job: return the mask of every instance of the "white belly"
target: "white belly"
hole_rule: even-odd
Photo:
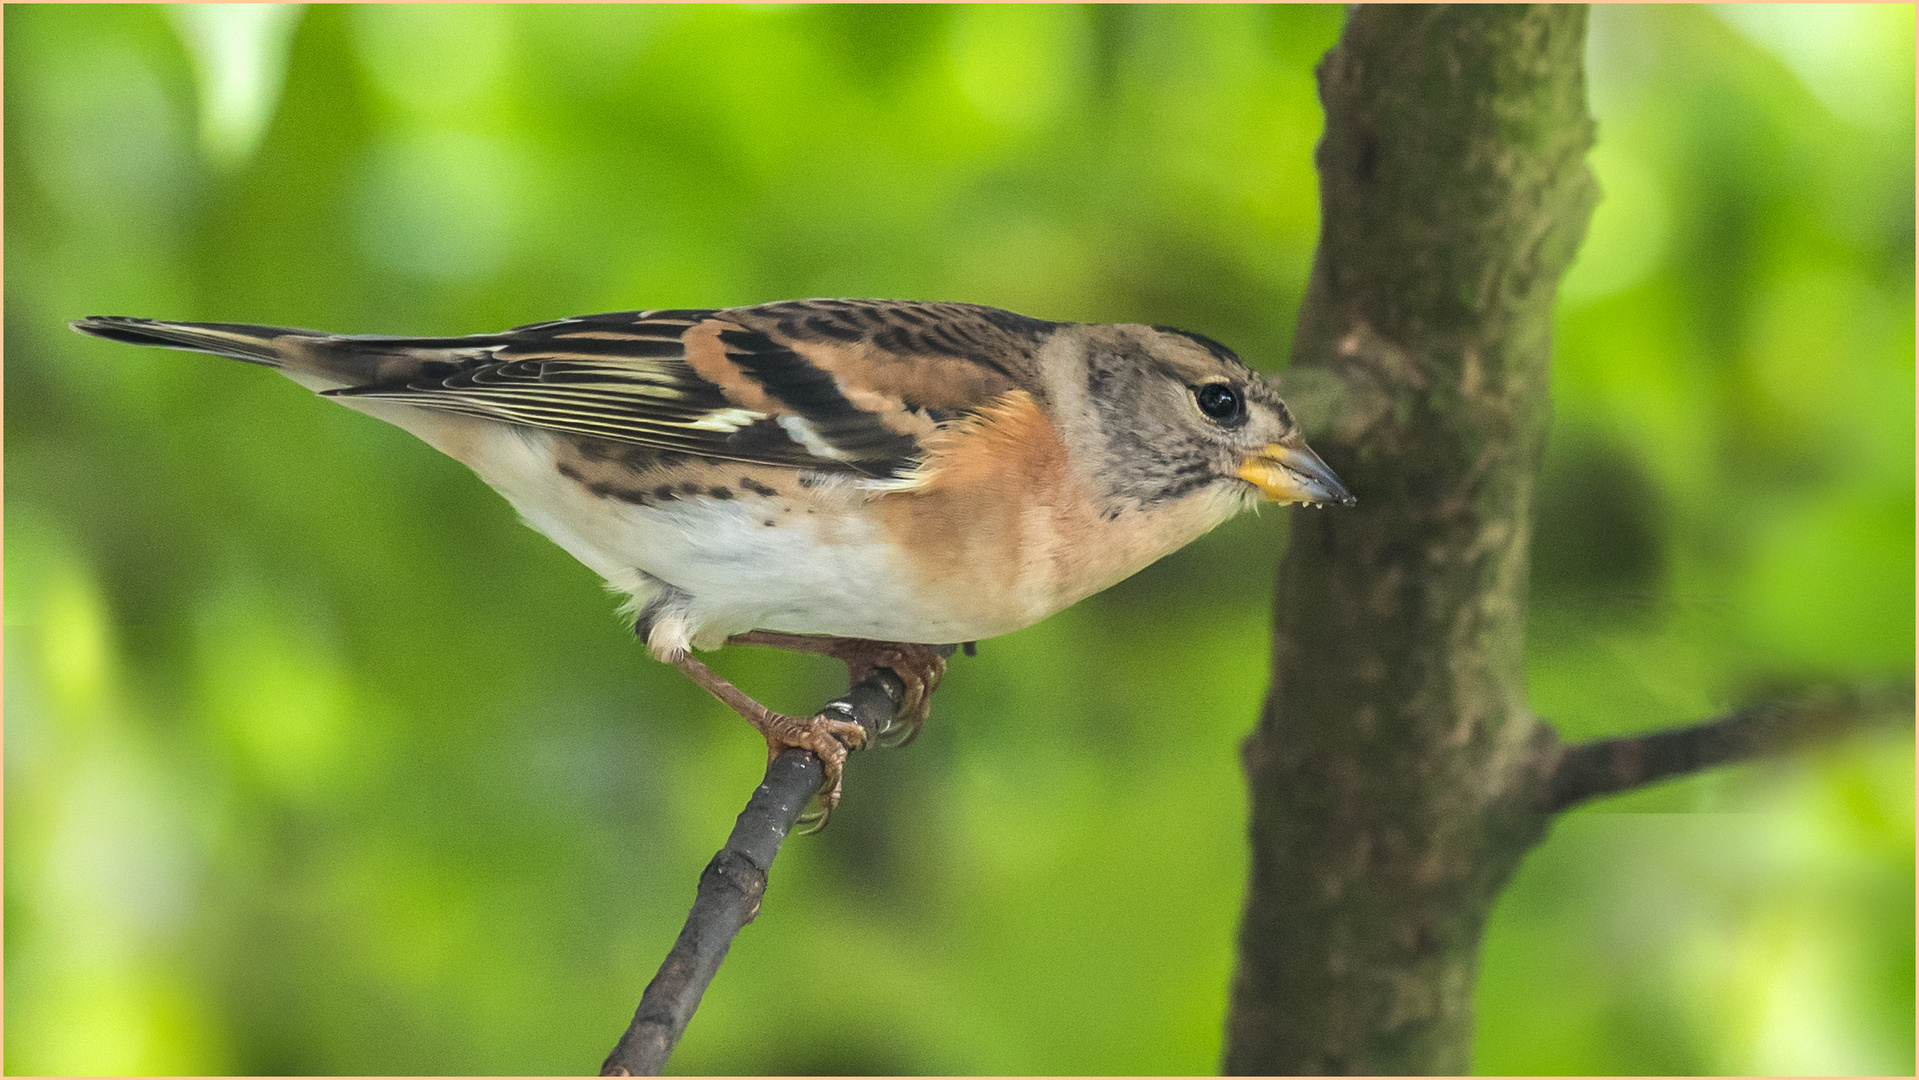
[[[508,495],[530,524],[555,540],[641,606],[654,597],[654,578],[690,596],[689,634],[700,647],[711,647],[729,635],[756,629],[927,643],[968,641],[982,635],[939,614],[896,556],[858,521],[827,527],[811,516],[766,525],[765,500],[749,495],[726,501],[700,499],[667,507],[638,507],[581,493],[555,499],[549,490],[525,498]]]
[[[346,402],[402,426],[470,467],[512,503],[525,520],[605,579],[612,589],[630,596],[635,613],[659,594],[661,581],[688,596],[684,634],[697,647],[714,648],[730,635],[756,629],[934,644],[973,640],[1013,629],[958,622],[863,518],[855,513],[774,514],[774,501],[742,490],[730,501],[699,497],[647,507],[595,495],[556,472],[553,434],[533,429],[483,424],[409,408],[350,400]],[[816,489],[815,494],[852,505],[866,496],[850,489]]]

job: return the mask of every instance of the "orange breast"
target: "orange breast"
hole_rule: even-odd
[[[930,436],[921,486],[880,496],[873,507],[887,536],[911,554],[911,567],[940,604],[971,612],[999,634],[1022,628],[1118,581],[1209,529],[1217,520],[1177,524],[1123,505],[1107,511],[1092,478],[1072,466],[1058,432],[1041,407],[1025,391],[1011,391],[979,414]]]

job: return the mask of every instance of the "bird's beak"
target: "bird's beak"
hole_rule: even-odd
[[[1268,500],[1281,503],[1354,505],[1356,501],[1326,464],[1312,451],[1303,444],[1294,449],[1274,442],[1261,448],[1240,465],[1237,475],[1261,490]]]

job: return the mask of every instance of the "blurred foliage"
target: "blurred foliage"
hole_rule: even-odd
[[[245,365],[80,339],[63,322],[93,312],[275,323],[357,332],[467,333],[582,312],[843,294],[969,300],[1054,318],[1182,324],[1232,343],[1257,367],[1282,367],[1316,231],[1313,63],[1338,34],[1339,10],[1307,7],[320,7],[297,9],[12,6],[5,11],[6,504],[6,1065],[11,1072],[583,1072],[613,1044],[763,763],[757,735],[634,644],[591,574],[525,527],[474,477],[404,435]],[[1563,292],[1553,437],[1540,492],[1531,670],[1535,708],[1579,738],[1704,718],[1774,684],[1902,672],[1913,663],[1913,8],[1599,7],[1592,18],[1593,165],[1607,196]],[[1271,580],[1286,514],[1241,520],[1109,592],[955,663],[932,724],[909,751],[860,755],[832,830],[791,846],[673,1062],[680,1072],[1205,1073],[1216,1067],[1245,861],[1236,742],[1255,720],[1266,677]],[[1913,743],[1882,737],[1626,796],[1570,816],[1524,867],[1494,919],[1479,997],[1485,1072],[1911,1072],[1914,1064]],[[839,690],[834,664],[735,649],[715,663],[778,706],[807,707]]]

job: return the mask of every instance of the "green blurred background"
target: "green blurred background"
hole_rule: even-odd
[[[591,1072],[623,1026],[764,762],[757,735],[634,642],[596,581],[460,467],[402,434],[246,365],[79,338],[64,321],[99,312],[413,334],[478,332],[575,313],[831,295],[973,300],[1050,318],[1178,324],[1223,339],[1265,371],[1283,367],[1316,232],[1314,63],[1339,32],[1338,8],[978,7],[11,7],[5,16],[6,1066],[10,1072]],[[1914,20],[1912,7],[1656,7],[1595,10],[1589,53],[1603,203],[1563,292],[1528,653],[1534,706],[1577,738],[1710,716],[1772,685],[1909,671],[1914,653]],[[1240,520],[1105,594],[955,662],[925,735],[909,750],[858,755],[831,830],[791,845],[673,1061],[678,1072],[1208,1073],[1216,1068],[1246,856],[1237,745],[1261,706],[1284,512]],[[1885,735],[1618,798],[1571,815],[1524,867],[1493,920],[1479,996],[1482,1072],[1912,1072],[1914,1063],[1913,741]],[[736,649],[715,663],[776,706],[806,708],[842,689],[836,664]]]

